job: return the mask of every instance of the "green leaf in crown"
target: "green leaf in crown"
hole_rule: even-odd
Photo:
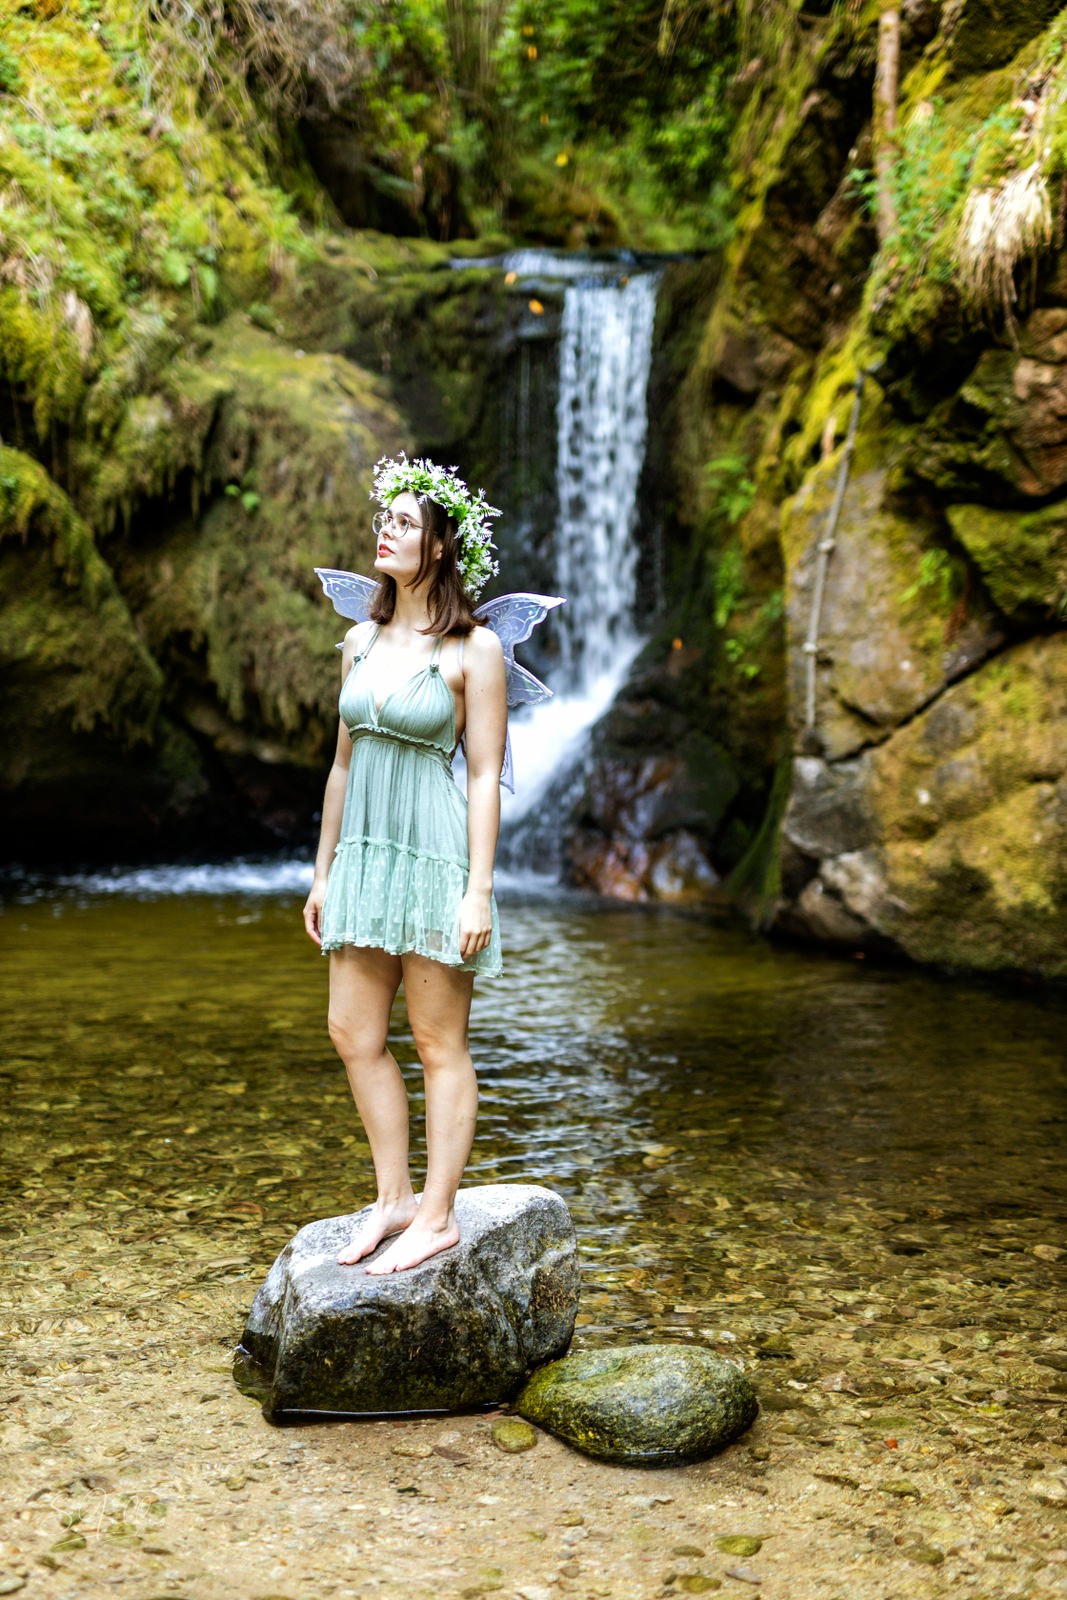
[[[454,467],[446,469],[424,458],[409,461],[402,451],[397,459],[382,457],[375,466],[371,497],[387,508],[402,491],[428,497],[444,507],[457,521],[460,552],[457,564],[468,599],[475,601],[488,579],[499,571],[499,563],[493,556],[494,546],[488,518],[501,515],[500,510],[489,505],[481,488],[473,495]]]

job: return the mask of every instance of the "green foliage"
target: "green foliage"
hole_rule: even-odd
[[[0,42],[0,93],[16,94],[20,92],[21,86],[21,80],[17,58],[12,53],[4,44]]]
[[[501,104],[522,145],[546,165],[565,171],[588,150],[617,151],[621,157],[617,177],[623,188],[636,171],[655,180],[659,203],[672,213],[694,203],[721,212],[725,206],[724,169],[731,124],[724,91],[737,63],[733,11],[716,0],[694,0],[683,7],[659,0],[567,0],[549,9],[528,0],[511,5],[500,41]],[[714,231],[715,217],[705,214],[704,230]]]
[[[749,473],[749,465],[746,457],[736,453],[725,453],[713,459],[705,466],[705,483],[714,500],[715,511],[732,526],[736,525],[749,510],[755,498],[756,486]]]
[[[735,546],[730,546],[723,552],[715,570],[715,580],[713,616],[716,628],[721,631],[726,628],[744,592],[743,559],[741,551]]]
[[[1002,120],[999,112],[964,137],[946,122],[944,102],[934,99],[915,112],[898,136],[897,150],[890,168],[889,183],[896,214],[896,229],[883,248],[909,271],[925,269],[935,242],[949,215],[965,195],[981,137],[991,123]],[[854,167],[849,177],[871,216],[876,212],[877,182],[874,173]],[[935,260],[930,266],[947,276],[947,262]]]
[[[921,596],[928,596],[940,610],[948,610],[954,600],[960,585],[960,576],[956,565],[947,551],[939,546],[921,553],[916,579],[900,595],[901,604],[910,604]]]
[[[260,495],[251,488],[244,486],[245,480],[240,483],[230,482],[224,486],[224,492],[227,496],[238,499],[246,513],[250,516],[254,514],[260,503]]]
[[[768,641],[784,614],[784,598],[781,590],[775,590],[755,611],[747,621],[722,642],[724,654],[739,676],[746,681],[751,681],[761,675]]]

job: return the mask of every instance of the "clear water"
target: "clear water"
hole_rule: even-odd
[[[594,902],[556,890],[537,896],[502,892],[507,975],[476,992],[472,1035],[483,1100],[469,1183],[517,1180],[549,1184],[567,1199],[587,1266],[578,1338],[588,1344],[634,1337],[758,1340],[801,1319],[835,1316],[867,1338],[895,1330],[1013,1329],[1023,1343],[1046,1340],[1060,1317],[1067,1212],[1063,1174],[1067,1000],[1062,994],[1012,992],[778,948],[697,916]],[[93,1271],[64,1284],[62,1313],[89,1328],[101,1305],[129,1309],[190,1286],[256,1284],[290,1234],[311,1218],[353,1210],[371,1197],[369,1155],[325,1027],[328,965],[302,933],[302,888],[236,889],[237,868],[211,892],[166,893],[167,879],[109,892],[93,879],[10,888],[0,911],[3,1171],[0,1198],[17,1309],[56,1301],[55,1262],[93,1253]],[[410,1070],[413,1113],[420,1115],[420,1079],[398,1002],[392,1048]],[[112,1297],[99,1300],[99,1274],[106,1269]]]

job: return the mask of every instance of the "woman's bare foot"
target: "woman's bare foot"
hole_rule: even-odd
[[[365,1268],[369,1275],[381,1275],[404,1270],[419,1264],[435,1254],[453,1247],[459,1242],[460,1232],[454,1218],[442,1228],[434,1228],[421,1218],[416,1218],[405,1230],[397,1241],[379,1258]]]
[[[402,1232],[408,1228],[417,1214],[418,1200],[413,1197],[410,1201],[387,1205],[376,1202],[368,1218],[353,1241],[336,1257],[338,1264],[347,1265],[354,1264],[373,1252],[386,1237]]]

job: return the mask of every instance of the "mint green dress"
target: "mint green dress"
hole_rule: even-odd
[[[489,945],[469,961],[462,960],[459,948],[459,909],[466,890],[469,863],[467,801],[454,780],[451,764],[456,744],[454,697],[440,670],[441,636],[437,641],[428,664],[389,693],[379,709],[360,668],[381,630],[377,625],[363,650],[355,656],[340,693],[339,710],[353,741],[339,840],[329,870],[320,923],[323,953],[349,945],[375,947],[399,955],[410,951],[486,977],[503,973],[496,897],[491,900],[492,932]]]

